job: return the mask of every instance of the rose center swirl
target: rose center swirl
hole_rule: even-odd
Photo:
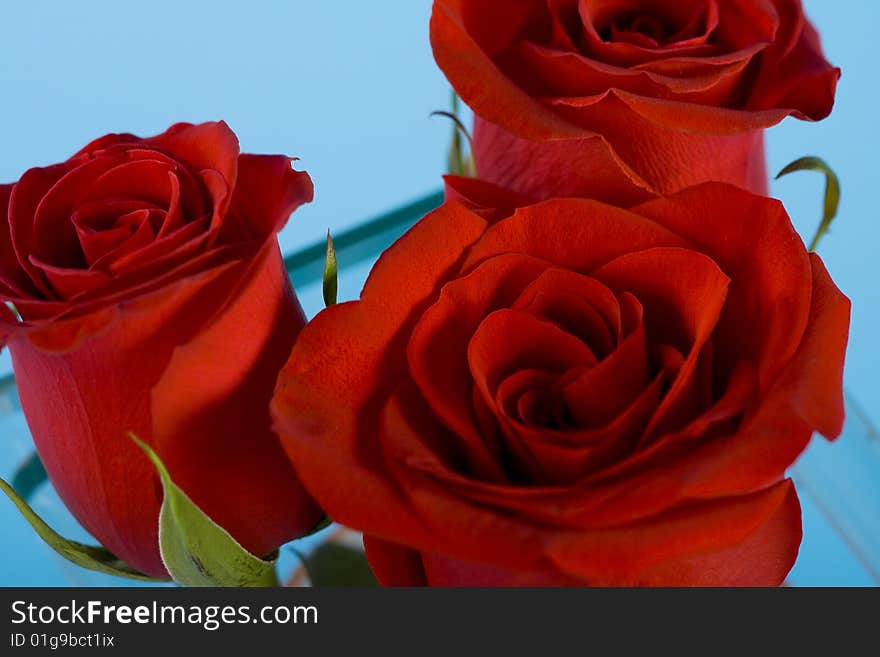
[[[54,239],[40,241],[29,256],[30,263],[41,273],[55,297],[71,300],[102,285],[111,279],[173,254],[206,230],[211,214],[212,202],[203,182],[173,159],[158,151],[135,149],[102,155],[86,161],[62,177],[46,194],[35,213],[34,223],[39,235],[52,234]]]
[[[651,3],[633,9],[628,2],[622,9],[617,3],[593,2],[589,14],[594,28],[602,40],[608,43],[625,43],[642,48],[655,49],[688,44],[697,39],[708,40],[717,22],[718,10],[715,0],[684,3]]]
[[[623,262],[595,276],[562,269],[543,269],[539,262],[514,259],[488,261],[471,276],[448,286],[437,303],[425,313],[410,348],[416,382],[429,404],[461,440],[464,451],[477,453],[488,448],[497,453],[509,481],[527,485],[565,485],[640,452],[666,433],[683,427],[713,404],[711,327],[697,332],[684,327],[694,309],[680,307],[675,297],[643,291],[631,292],[614,277],[624,277],[630,263]],[[516,284],[508,278],[492,301],[462,326],[462,296],[474,289],[494,288],[498,283],[489,280],[514,262],[521,267]],[[437,355],[445,353],[446,368],[460,347],[466,360],[460,374],[437,376]],[[470,407],[477,431],[473,433],[460,424],[453,397]],[[661,259],[648,255],[635,256],[634,262]],[[470,380],[471,394],[461,394],[465,379]],[[483,477],[469,467],[471,476]],[[534,267],[535,276],[524,273]]]

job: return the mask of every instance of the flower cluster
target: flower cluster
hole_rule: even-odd
[[[816,254],[808,252],[780,202],[768,198],[764,130],[788,116],[817,121],[831,113],[839,71],[828,63],[799,0],[435,0],[430,33],[436,59],[461,98],[474,110],[473,177],[447,176],[445,201],[380,256],[358,301],[330,306],[307,324],[286,275],[275,236],[294,209],[312,199],[312,181],[281,156],[243,155],[226,124],[178,125],[151,139],[109,134],[60,164],[30,170],[15,184],[1,187],[0,332],[13,357],[23,409],[50,478],[70,510],[112,554],[151,577],[176,576],[157,534],[163,492],[153,463],[126,434],[135,433],[169,481],[248,552],[261,557],[314,528],[325,514],[363,533],[369,563],[382,583],[392,585],[779,585],[793,566],[802,536],[797,493],[785,474],[816,431],[833,440],[843,426],[842,374],[851,308]]]

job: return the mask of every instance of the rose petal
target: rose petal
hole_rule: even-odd
[[[156,234],[159,239],[183,225],[187,218],[184,213],[184,202],[182,198],[182,189],[181,176],[176,172],[169,172],[169,183],[171,192],[164,220]],[[201,215],[201,211],[189,215],[189,218],[197,217]],[[184,180],[188,179],[184,176]]]
[[[522,516],[495,512],[485,506],[464,502],[449,484],[436,483],[432,478],[418,477],[408,467],[395,468],[395,478],[405,486],[413,509],[434,529],[433,535],[407,544],[454,559],[489,564],[494,568],[518,571],[546,570],[545,554],[551,556],[564,571],[593,583],[633,584],[658,572],[666,576],[698,556],[718,565],[717,569],[706,573],[706,581],[743,578],[744,566],[713,557],[738,545],[746,547],[744,557],[766,559],[762,567],[753,567],[751,579],[740,579],[740,583],[777,585],[769,579],[785,575],[794,559],[800,538],[799,515],[790,482],[784,482],[754,495],[721,500],[677,510],[635,526],[592,531],[533,526]],[[431,438],[432,430],[426,426],[427,416],[407,400],[393,402],[394,413],[386,414],[386,449]],[[504,501],[515,499],[518,494],[535,495],[535,489],[508,489],[511,495],[503,496]],[[390,454],[392,466],[398,464],[403,452]],[[758,540],[749,540],[761,531]]]
[[[140,201],[111,201],[88,204],[77,209],[70,217],[78,238],[80,247],[88,265],[92,266],[94,262],[132,236],[133,228],[130,221],[119,225],[114,225],[121,216],[131,216],[141,210],[150,213]]]
[[[521,570],[507,569],[451,558],[445,555],[427,551],[420,554],[426,584],[435,587],[531,587],[576,586],[582,583],[575,579],[564,575],[549,567],[542,570]]]
[[[668,376],[662,372],[637,397],[630,405],[619,413],[607,424],[584,429],[548,429],[528,426],[505,417],[501,421],[506,439],[505,446],[517,456],[517,463],[531,485],[560,487],[581,480],[623,458],[633,450],[661,399],[662,388],[667,384]],[[534,506],[521,499],[509,505],[497,491],[475,485],[466,487],[470,498],[480,503],[526,510],[534,519],[547,518],[551,522],[555,519],[552,512],[540,511],[544,495],[538,494]]]
[[[101,257],[90,263],[91,267],[95,269],[107,268],[113,270],[113,263],[119,259],[146,247],[154,242],[155,237],[153,223],[161,224],[165,214],[155,210],[149,210],[143,209],[123,216],[119,218],[120,227],[125,229],[128,234],[124,239],[120,240],[115,244],[110,243],[100,245],[106,249]],[[80,241],[83,242],[83,235],[80,233]]]
[[[238,140],[235,134],[224,121],[203,123],[198,125],[180,123],[173,126],[160,135],[142,140],[145,145],[163,150],[185,164],[187,168],[196,171],[213,170],[219,173],[230,189],[235,187],[237,179],[239,148]]]
[[[31,219],[33,241],[28,253],[37,257],[41,261],[58,267],[77,268],[84,267],[86,263],[71,216],[85,197],[90,186],[103,174],[118,166],[119,162],[115,158],[105,157],[97,157],[69,171],[48,190],[41,197]],[[25,178],[16,185],[21,186]]]
[[[377,498],[361,498],[350,502],[357,511],[357,518],[366,533],[377,534],[393,541],[401,541],[414,548],[443,553],[456,558],[519,567],[533,567],[541,557],[542,532],[526,519],[507,514],[500,514],[475,505],[463,499],[458,488],[434,476],[441,473],[448,478],[495,490],[520,491],[522,487],[477,482],[459,473],[462,463],[453,442],[448,440],[448,432],[431,416],[413,383],[403,382],[389,398],[383,409],[380,427],[380,443],[387,467],[385,476],[394,482],[406,499],[407,523],[412,516],[423,529],[421,535],[401,531],[400,523],[384,522],[387,528],[384,533],[374,529],[372,519],[369,525],[362,524],[370,515],[369,508]]]
[[[28,275],[34,287],[48,299],[53,299],[53,293],[40,269],[33,265],[30,260],[30,255],[34,254],[38,238],[34,232],[34,220],[38,205],[49,190],[72,169],[66,163],[44,168],[35,168],[28,170],[14,186],[9,201],[8,214],[13,248],[21,267]]]
[[[592,367],[597,362],[594,354],[582,341],[562,330],[555,324],[519,311],[501,309],[487,316],[477,329],[468,347],[468,359],[475,384],[488,404],[495,399],[497,388],[504,379],[517,371],[527,369],[555,372],[560,375],[570,370],[585,367]]]
[[[302,331],[288,362],[281,373],[271,407],[277,432],[303,483],[335,520],[356,525],[371,534],[400,541],[426,536],[423,525],[408,507],[399,489],[387,476],[383,458],[378,448],[378,406],[405,366],[404,346],[400,337],[438,293],[438,288],[450,268],[455,267],[463,251],[485,231],[485,221],[462,207],[452,203],[428,215],[381,256],[365,285],[360,302],[336,305],[322,312]]]
[[[778,5],[790,17],[783,23],[794,26],[793,32],[795,45],[793,50],[786,49],[783,42],[768,57],[763,73],[757,80],[747,107],[753,110],[766,110],[773,107],[792,108],[793,114],[799,118],[816,121],[826,118],[833,109],[837,85],[842,70],[829,64],[823,53],[819,36],[814,27],[804,19],[800,3],[793,0],[780,0]]]
[[[453,281],[444,286],[436,303],[426,310],[414,326],[409,341],[407,353],[410,374],[433,411],[467,447],[465,451],[472,469],[488,479],[506,480],[506,476],[499,468],[496,456],[486,445],[471,410],[473,381],[468,362],[468,345],[481,322],[492,311],[512,305],[523,289],[546,269],[547,263],[533,258],[509,255],[487,260],[469,275]]]
[[[173,191],[171,179],[173,170],[167,161],[151,158],[147,159],[141,158],[131,160],[121,158],[114,161],[112,167],[99,174],[83,189],[79,191],[79,202],[92,202],[104,199],[108,200],[129,199],[142,201],[144,205],[158,208],[169,207]]]
[[[654,189],[663,194],[670,194],[708,180],[733,184],[759,194],[766,194],[767,180],[763,134],[752,129],[744,131],[731,126],[717,128],[723,111],[668,99],[660,101],[616,88],[596,101],[595,97],[556,99],[549,100],[559,113],[589,130],[603,134],[618,157]],[[553,146],[562,158],[556,165],[565,168],[573,155],[564,154],[565,141]],[[657,108],[674,108],[662,117],[655,117],[644,108],[658,103]],[[702,112],[707,116],[704,124],[697,118]],[[693,125],[678,125],[683,121],[691,121]],[[542,144],[541,150],[548,148],[550,144]]]
[[[300,206],[313,200],[314,192],[312,181],[307,173],[295,171],[291,166],[293,159],[283,156],[250,155],[244,154],[239,157],[238,178],[230,209],[230,219],[225,223],[223,240],[259,239],[278,232],[284,227],[290,214]]]
[[[36,293],[33,283],[24,271],[17,257],[13,243],[10,217],[8,213],[10,201],[14,185],[0,185],[0,285],[5,286],[4,293],[13,297],[30,295]]]
[[[735,55],[721,58],[682,59],[635,68],[621,68],[574,53],[561,52],[529,42],[519,42],[506,54],[502,65],[517,82],[534,97],[563,97],[598,96],[612,89],[622,89],[635,94],[709,105],[725,105],[735,101],[735,93],[740,86],[742,73],[749,63],[754,51],[745,50]]]
[[[520,126],[527,137],[520,138],[499,125],[502,120],[505,125],[513,123],[489,111],[485,114],[500,123],[493,123],[479,115],[474,118],[474,157],[479,177],[493,184],[536,199],[576,196],[593,198],[627,207],[654,197],[657,191],[615,152],[605,137],[588,130],[579,130],[580,134],[563,138],[548,138],[544,141],[532,140],[532,133],[527,126]],[[530,108],[525,113],[532,113],[534,109]]]
[[[186,220],[203,216],[211,210],[212,201],[201,181],[201,172],[194,172],[172,156],[159,151],[150,149],[144,144],[125,147],[124,154],[126,158],[166,162],[169,168],[168,172],[169,186],[171,191],[170,199],[165,207],[170,215],[171,224],[164,228],[163,234],[173,229]]]
[[[828,438],[836,438],[842,431],[844,419],[843,368],[849,331],[851,303],[834,284],[819,256],[810,254],[813,275],[811,309],[807,329],[794,357],[777,385],[781,389],[787,389],[788,398],[807,423]]]
[[[510,218],[491,227],[470,251],[462,266],[462,271],[468,272],[479,263],[491,257],[507,254],[526,254],[576,272],[587,273],[623,254],[657,246],[685,247],[688,243],[659,224],[643,216],[590,200],[556,199],[520,209]]]
[[[42,271],[58,298],[69,300],[81,295],[109,281],[110,277],[107,273],[100,271],[59,267],[42,262],[36,256],[30,256],[31,263]]]
[[[604,61],[623,67],[628,67],[670,56],[686,54],[697,56],[716,51],[720,47],[709,37],[714,35],[719,23],[717,2],[663,3],[625,2],[592,2],[588,0],[581,0],[578,5],[581,28],[581,44],[584,52]],[[614,20],[628,14],[666,18],[679,28],[676,33],[668,35],[663,45],[652,39],[622,41],[615,39],[603,39],[599,32],[615,32]],[[751,34],[750,25],[740,27],[746,34]]]
[[[699,393],[692,385],[703,350],[711,336],[724,308],[730,280],[712,260],[697,252],[681,249],[657,248],[622,256],[594,272],[594,276],[619,293],[628,292],[637,298],[644,308],[644,320],[650,342],[671,344],[687,355],[684,364],[647,430],[648,434],[680,417],[688,418],[701,411],[687,391]]]
[[[512,419],[517,420],[529,426],[544,428],[547,424],[548,418],[541,403],[560,379],[558,373],[537,369],[520,369],[501,381],[498,385],[495,398],[495,406],[497,410]]]
[[[15,300],[16,306],[21,308],[28,339],[45,351],[65,352],[78,347],[88,334],[102,329],[107,322],[94,322],[93,317],[108,313],[112,317],[122,308],[136,312],[161,312],[162,298],[178,294],[177,289],[191,285],[206,285],[209,278],[218,277],[254,256],[255,248],[253,244],[237,244],[214,250],[165,269],[159,268],[160,274],[145,279],[139,278],[138,273],[111,278],[107,283],[79,295],[74,303],[39,300]]]
[[[554,322],[568,332],[584,341],[598,357],[602,358],[611,352],[626,334],[636,327],[629,323],[625,332],[620,302],[604,284],[590,277],[561,269],[552,268],[545,271],[526,287],[513,305],[513,309],[523,311]],[[635,317],[627,317],[635,322]]]
[[[727,302],[713,339],[716,347],[716,363],[722,372],[731,373],[735,361],[750,360],[758,364],[761,389],[766,390],[797,349],[807,325],[810,306],[810,263],[805,249],[781,203],[724,185],[707,184],[637,208],[638,213],[649,217],[685,238],[701,252],[711,257],[731,279]]]
[[[427,585],[424,569],[421,558],[418,552],[393,543],[388,542],[369,535],[363,535],[363,541],[367,559],[374,574],[380,583],[384,586],[402,586],[411,587]]]
[[[673,512],[636,526],[573,534],[554,540],[548,550],[563,572],[580,577],[596,585],[640,585],[669,586],[692,585],[715,586],[779,586],[795,562],[801,538],[800,509],[791,481],[787,480],[749,496],[721,499]]]
[[[444,179],[445,185],[445,200],[449,202],[456,201],[483,217],[491,224],[509,216],[519,207],[533,204],[536,200],[526,196],[514,193],[480,179],[461,176],[445,175]]]
[[[799,114],[797,110],[789,108],[769,108],[754,110],[703,105],[633,94],[621,89],[615,89],[611,94],[624,103],[625,107],[649,122],[647,127],[660,126],[668,130],[690,132],[708,136],[733,137],[768,128],[779,123],[788,116]],[[560,100],[560,105],[573,104],[571,99]],[[584,121],[591,117],[581,115],[577,118]],[[735,140],[727,139],[728,143],[735,144]],[[705,178],[701,182],[713,179]],[[719,153],[724,151],[717,149]]]
[[[304,492],[270,427],[268,405],[274,389],[276,374],[286,360],[305,318],[288,280],[277,244],[270,241],[253,262],[237,287],[226,292],[233,302],[227,304],[194,339],[177,347],[151,394],[153,444],[175,482],[206,514],[232,534],[251,554],[267,555],[278,546],[311,530],[322,515]],[[222,495],[217,495],[217,485],[222,480]]]
[[[564,386],[563,393],[569,412],[578,427],[600,426],[610,422],[618,415],[627,409],[648,384],[646,336],[642,318],[642,307],[635,305],[634,310],[637,314],[635,318],[636,326],[623,340],[614,351],[598,364]]]
[[[505,39],[528,19],[530,10],[537,10],[535,0],[530,0],[528,6],[517,5],[516,12],[502,14],[503,24],[499,23],[497,12],[493,12],[491,20],[484,15],[482,27],[475,27],[466,21],[464,12],[473,5],[465,0],[436,0],[433,5],[430,30],[434,56],[464,102],[476,109],[489,120],[496,122],[504,121],[508,128],[530,138],[575,137],[580,136],[581,131],[557,117],[539,102],[531,98],[500,72],[487,54],[508,44]],[[473,27],[477,35],[475,39],[469,32]]]
[[[117,277],[140,270],[165,271],[171,266],[172,261],[177,262],[192,257],[206,250],[209,242],[216,233],[208,229],[206,218],[190,222],[154,241],[139,239],[130,244],[131,247],[107,254],[92,265],[97,268],[107,268]]]
[[[210,271],[162,293],[154,313],[121,313],[115,308],[101,310],[72,323],[54,323],[42,333],[20,334],[9,345],[15,371],[29,373],[17,380],[20,399],[41,458],[59,495],[80,523],[108,549],[139,571],[159,577],[167,574],[158,552],[158,516],[161,494],[153,465],[126,435],[129,430],[149,441],[152,431],[147,401],[152,387],[166,365],[172,348],[198,328],[205,317],[199,306],[225,296],[229,281]],[[53,349],[73,343],[80,348]]]
[[[82,161],[92,158],[102,151],[109,149],[118,149],[127,145],[134,144],[143,141],[138,137],[129,133],[111,133],[95,139],[77,152],[67,161],[71,162]]]
[[[578,47],[575,42],[579,39],[583,26],[578,10],[578,0],[546,0],[551,18],[551,33],[549,43],[560,51],[577,51]]]

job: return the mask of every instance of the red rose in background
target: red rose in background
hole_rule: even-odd
[[[474,154],[479,178],[539,199],[569,196],[595,198],[627,206],[706,181],[728,182],[762,195],[767,193],[767,179],[762,130],[790,115],[817,121],[830,113],[840,72],[825,61],[817,33],[804,16],[799,0],[435,0],[430,31],[435,58],[460,96],[475,111]]]
[[[552,200],[507,213],[477,213],[451,202],[424,218],[379,259],[358,301],[325,309],[304,329],[280,378],[272,407],[276,429],[304,484],[334,519],[363,531],[371,565],[383,583],[393,585],[778,585],[795,561],[802,535],[798,498],[785,473],[816,431],[836,437],[843,423],[842,371],[849,321],[849,301],[835,288],[818,256],[808,254],[780,203],[722,184],[707,184],[626,211],[591,200]],[[499,197],[495,188],[478,195],[472,188],[471,197]]]
[[[0,234],[0,295],[18,314],[4,304],[0,327],[11,352],[21,403],[42,460],[59,495],[83,526],[114,554],[146,574],[165,576],[157,541],[161,489],[152,464],[127,435],[130,430],[155,448],[177,483],[205,512],[252,552],[262,556],[313,527],[321,514],[304,491],[270,427],[268,405],[276,378],[305,319],[287,276],[275,236],[294,209],[313,198],[309,175],[292,170],[289,157],[241,155],[235,134],[223,122],[199,125],[178,124],[153,139],[111,134],[95,141],[64,163],[27,171],[17,183],[0,187],[0,206],[6,214]]]

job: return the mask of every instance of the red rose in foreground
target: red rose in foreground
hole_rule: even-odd
[[[453,202],[428,215],[379,259],[358,301],[326,309],[304,329],[280,378],[272,406],[276,429],[304,484],[335,520],[364,531],[369,560],[382,583],[393,585],[778,585],[793,565],[802,535],[797,495],[784,474],[816,430],[837,437],[843,423],[842,370],[849,320],[849,303],[831,281],[819,257],[807,253],[780,203],[724,184],[708,184],[626,211],[590,200],[554,200],[524,208],[493,223]]]
[[[728,182],[762,195],[767,193],[767,179],[762,130],[790,115],[817,121],[830,113],[840,72],[825,61],[817,33],[804,16],[800,0],[435,0],[430,31],[436,59],[458,93],[475,111],[474,152],[478,176],[493,183],[541,199],[563,196],[595,198],[627,206],[706,181]]]
[[[28,170],[17,184],[0,187],[0,206],[6,214],[0,234],[0,295],[21,315],[18,319],[5,305],[0,327],[11,352],[22,406],[42,460],[59,495],[80,522],[114,554],[146,574],[165,576],[157,541],[161,489],[152,464],[127,435],[130,430],[155,448],[178,485],[210,516],[252,552],[262,556],[313,527],[321,515],[303,489],[270,427],[268,405],[276,378],[305,319],[286,274],[275,236],[293,210],[313,197],[309,175],[292,170],[288,157],[240,155],[237,139],[225,122],[195,126],[180,123],[154,139],[112,134],[95,141],[65,163]]]

